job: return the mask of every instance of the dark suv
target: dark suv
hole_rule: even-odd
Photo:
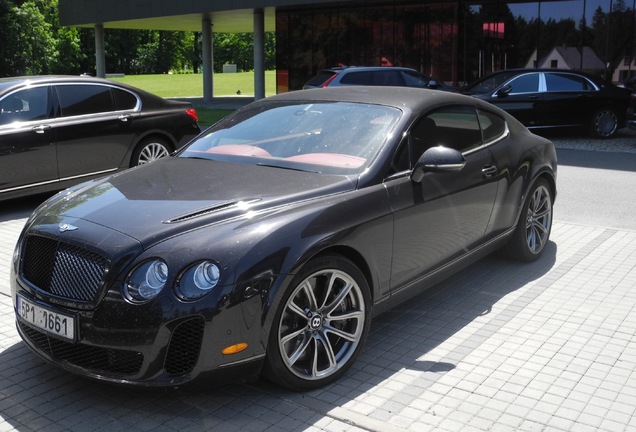
[[[339,86],[394,86],[426,88],[451,91],[453,88],[437,81],[410,68],[381,66],[377,67],[364,67],[355,66],[351,67],[338,67],[322,70],[304,85],[302,89],[321,88]]]

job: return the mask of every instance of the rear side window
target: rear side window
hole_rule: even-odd
[[[48,95],[48,86],[27,89],[16,92],[7,96],[0,101],[0,125],[8,124],[18,122],[36,121],[48,118],[50,107]]]
[[[343,75],[340,81],[342,84],[355,85],[374,85],[374,72],[370,71],[364,71],[360,72],[353,72],[347,73]]]
[[[374,74],[374,85],[381,86],[402,86],[405,84],[401,74],[399,71],[391,70],[387,70],[383,71],[376,71]]]
[[[554,73],[546,73],[545,75],[547,91],[550,92],[579,91],[591,91],[595,89],[588,80],[582,77],[570,74]]]
[[[506,135],[508,130],[505,120],[498,115],[491,112],[478,109],[477,112],[480,125],[482,132],[483,142],[486,144],[497,140]]]
[[[399,71],[393,70],[384,70],[380,71],[369,71],[351,72],[347,73],[341,78],[340,83],[347,85],[387,86],[403,86],[405,83]]]
[[[531,73],[522,75],[512,80],[508,83],[512,88],[509,94],[524,93],[533,93],[539,91],[539,73]]]
[[[95,85],[58,85],[56,87],[61,109],[61,113],[63,117],[91,114],[107,112],[114,110],[114,103],[111,94],[110,87]]]
[[[137,108],[137,97],[131,93],[120,89],[112,88],[112,94],[115,101],[115,106],[117,110],[131,110]]]

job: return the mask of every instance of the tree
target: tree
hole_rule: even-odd
[[[46,21],[36,2],[30,1],[25,2],[18,6],[8,1],[4,1],[0,7],[0,23],[4,31],[5,39],[2,44],[2,57],[4,61],[0,69],[0,73],[4,76],[43,74],[50,73],[50,66],[55,54],[55,41],[51,34],[51,24]]]
[[[95,73],[94,28],[60,27],[58,12],[58,0],[0,0],[0,28],[3,34],[3,40],[0,44],[0,76],[9,76],[43,74],[66,74]],[[196,32],[106,29],[104,42],[106,70],[110,72],[120,72],[128,74],[180,72],[185,71],[199,72],[202,63],[201,34]],[[235,63],[241,71],[253,70],[253,54],[254,36],[249,33],[215,34],[214,41],[215,71],[221,71],[223,63]],[[275,69],[275,33],[265,33],[265,69]]]
[[[624,0],[617,0],[614,4],[613,8],[609,13],[605,13],[600,7],[596,9],[592,19],[592,24],[591,31],[593,35],[593,46],[595,51],[607,66],[606,75],[610,77],[615,68],[624,57],[633,55],[634,45],[634,11],[626,6]]]

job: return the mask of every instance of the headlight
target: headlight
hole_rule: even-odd
[[[195,300],[204,296],[217,286],[220,278],[220,269],[215,263],[208,261],[204,261],[188,268],[182,275],[177,282],[176,288],[179,297],[185,300]]]
[[[15,248],[13,254],[12,260],[14,268],[16,272],[16,274],[18,273],[19,261],[21,253],[21,241],[20,239],[17,243]]]
[[[166,263],[157,259],[158,260],[149,261],[139,266],[132,272],[128,276],[124,284],[124,292],[126,297],[133,301],[140,302],[146,302],[156,297],[166,285],[168,274],[168,267]]]

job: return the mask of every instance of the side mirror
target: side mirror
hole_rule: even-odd
[[[498,97],[502,97],[506,96],[511,92],[512,88],[510,85],[505,85],[496,91],[495,94]]]
[[[462,170],[466,163],[465,159],[459,151],[447,147],[437,146],[426,150],[421,156],[415,166],[411,175],[411,180],[420,183],[425,173],[430,172],[436,173],[455,172]]]
[[[439,87],[439,83],[435,80],[430,80],[427,85],[427,87],[433,89],[437,89]]]

